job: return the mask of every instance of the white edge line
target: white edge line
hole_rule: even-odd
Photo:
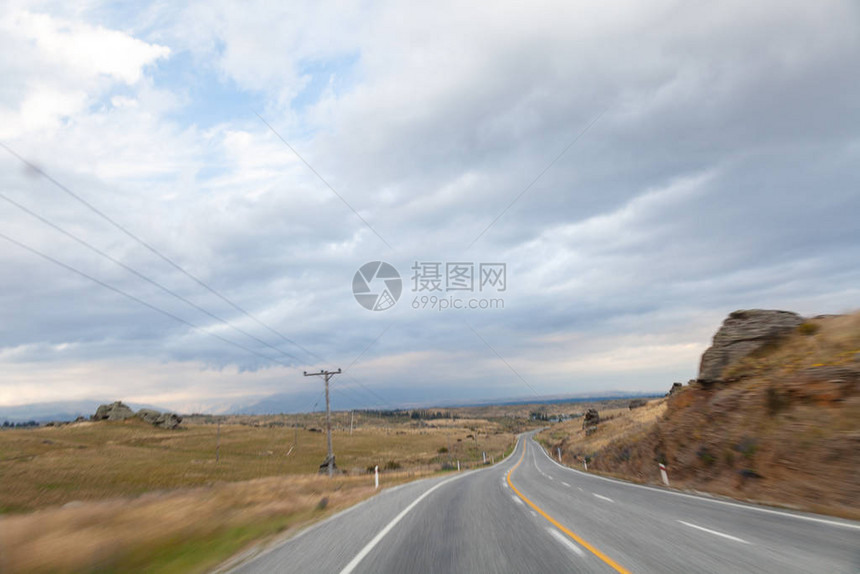
[[[554,538],[563,545],[582,558],[586,557],[584,551],[577,545],[568,538],[554,528],[547,527],[546,529],[550,534]]]
[[[367,543],[345,567],[340,572],[340,574],[348,574],[352,572],[364,558],[382,539],[385,535],[389,532],[415,507],[425,498],[442,486],[465,475],[461,474],[456,476],[449,478],[433,486],[418,497],[404,509],[381,530],[377,534],[371,541]]]
[[[610,498],[596,493],[592,493],[593,495],[594,496],[598,498],[609,502],[614,503],[614,500]]]
[[[696,529],[718,536],[731,540],[746,544],[750,544],[749,542],[740,538],[717,531],[713,530],[700,526],[680,520],[676,522],[678,522],[692,528]]]
[[[418,497],[404,509],[390,522],[369,542],[362,549],[340,572],[340,574],[350,574],[363,559],[401,519],[407,515],[418,503],[437,489],[444,485],[461,477],[473,474],[481,470],[490,469],[498,465],[493,465],[479,470],[456,475],[445,480],[433,486]],[[510,454],[497,464],[503,463],[514,454],[520,442],[519,436],[514,448]],[[517,497],[517,502],[521,502]]]
[[[266,545],[255,552],[252,550],[243,555],[229,559],[216,568],[212,572],[225,572],[229,574],[269,554],[315,530],[357,509],[378,499],[380,495],[394,492],[401,489],[438,479],[438,477],[431,476],[426,478],[410,481],[397,485],[382,488],[379,493],[374,495],[340,511],[324,520],[311,524],[295,533]],[[493,465],[475,470],[467,470],[457,476],[462,476],[498,467],[510,459],[516,451],[521,439],[525,440],[524,432],[516,436],[517,441],[511,452],[497,463]],[[233,558],[238,558],[234,563]]]
[[[799,514],[790,513],[763,507],[733,502],[664,489],[657,488],[602,476],[596,474],[583,472],[573,468],[562,465],[549,456],[541,445],[532,439],[535,444],[545,457],[562,469],[575,473],[626,486],[644,489],[663,494],[667,494],[689,498],[699,501],[725,505],[750,510],[825,524],[832,526],[860,530],[860,523],[856,524],[825,519]]]

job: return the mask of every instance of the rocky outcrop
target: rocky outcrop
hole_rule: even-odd
[[[172,430],[178,427],[182,420],[181,417],[173,413],[163,413],[153,424],[158,427]]]
[[[104,404],[99,406],[96,412],[92,417],[92,421],[100,421],[104,420],[113,421],[121,421],[133,417],[135,414],[132,409],[120,401],[109,404]]]
[[[682,390],[683,390],[683,384],[679,382],[674,382],[672,386],[666,396],[669,396],[674,394]]]
[[[136,413],[129,407],[120,401],[112,403],[100,405],[95,413],[90,419],[94,421],[122,421],[136,416],[142,420],[157,427],[169,429],[174,429],[179,426],[182,420],[181,416],[171,413],[164,413],[151,409],[141,409]]]
[[[164,413],[151,409],[141,409],[137,412],[136,416],[149,423],[157,427],[169,429],[174,429],[179,426],[182,420],[181,416],[171,413]]]
[[[630,401],[628,405],[628,409],[631,410],[642,407],[646,405],[648,401],[645,399],[634,399]]]
[[[582,428],[585,429],[599,425],[600,419],[599,414],[597,410],[593,409],[588,409],[585,413],[583,417],[583,423]]]
[[[714,336],[712,346],[706,350],[701,359],[698,378],[699,382],[708,383],[720,381],[726,368],[744,357],[768,344],[773,342],[793,331],[805,321],[802,317],[793,312],[774,310],[757,310],[741,310],[731,313]]]
[[[162,416],[161,412],[151,409],[144,408],[139,410],[136,414],[136,416],[146,422],[151,424],[155,424],[158,419]]]

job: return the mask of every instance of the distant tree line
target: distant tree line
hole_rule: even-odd
[[[537,410],[530,413],[530,417],[532,420],[547,421],[551,418],[549,416],[545,410]]]
[[[458,417],[449,411],[433,411],[425,409],[393,409],[391,410],[362,410],[362,412],[369,416],[375,416],[383,418],[410,418],[414,420],[423,420],[446,419],[456,420]]]
[[[33,420],[25,422],[16,422],[4,421],[1,428],[16,428],[37,427],[41,425],[36,421]]]
[[[411,419],[422,420],[447,419],[452,419],[455,417],[448,411],[433,411],[421,409],[416,409],[411,411]]]

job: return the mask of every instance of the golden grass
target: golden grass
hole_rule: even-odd
[[[284,531],[335,512],[370,496],[375,492],[370,477],[341,477],[323,480],[316,476],[275,477],[146,495],[133,499],[122,499],[43,510],[26,515],[0,518],[0,572],[167,571],[199,572],[214,566],[255,538]],[[427,473],[398,473],[384,477],[386,484],[394,484],[421,476]],[[213,539],[218,545],[203,552],[199,549],[212,546]]]
[[[580,464],[583,456],[599,451],[612,442],[620,439],[635,440],[653,427],[666,411],[666,399],[655,399],[649,401],[645,406],[631,410],[627,408],[616,408],[600,411],[601,422],[592,434],[588,435],[582,427],[582,419],[575,419],[554,425],[538,434],[536,438],[547,446],[562,447],[563,460],[569,464]]]
[[[84,423],[60,427],[0,431],[0,511],[5,513],[29,511],[72,501],[102,500],[110,497],[136,495],[151,491],[205,485],[220,481],[239,481],[270,476],[315,473],[326,454],[325,433],[280,427],[258,427],[246,425],[221,425],[220,462],[215,461],[216,426],[199,424],[173,431],[156,428],[136,420],[116,423]],[[478,430],[457,426],[438,428],[413,427],[411,423],[381,427],[360,427],[350,434],[347,428],[332,433],[338,467],[351,474],[366,472],[368,467],[379,465],[381,470],[393,466],[405,469],[438,469],[443,461],[460,459],[467,466],[479,460],[483,451],[498,459],[513,440],[513,434],[488,421],[472,421],[469,425]]]
[[[366,423],[351,432],[341,424],[332,435],[340,474],[331,480],[316,473],[326,454],[325,433],[270,425],[274,417],[243,417],[244,424],[221,425],[220,460],[215,462],[217,427],[212,424],[192,424],[178,431],[161,430],[136,420],[114,423],[82,423],[59,427],[0,431],[0,504],[5,515],[0,516],[0,572],[135,572],[198,572],[214,566],[252,542],[316,520],[376,493],[368,468],[379,464],[382,487],[437,473],[444,462],[460,460],[464,469],[480,464],[482,452],[499,461],[515,442],[515,434],[499,423],[478,418],[437,425],[406,420],[375,425]]]

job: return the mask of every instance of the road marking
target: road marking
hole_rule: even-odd
[[[550,480],[554,480],[552,476],[546,475],[545,476]]]
[[[567,487],[568,487],[572,486],[566,482],[563,482],[562,480],[562,484]]]
[[[578,543],[616,571],[622,574],[629,574],[629,571],[621,566],[595,547],[557,521],[521,493],[513,484],[510,477],[523,460],[527,449],[527,444],[524,440],[523,449],[523,453],[518,461],[507,473],[507,480],[511,489],[527,504],[559,530]]]
[[[702,502],[726,505],[743,509],[772,514],[792,518],[825,524],[832,526],[860,530],[860,523],[855,524],[790,513],[759,506],[754,506],[702,496],[693,495],[673,490],[652,487],[584,472],[561,464],[554,460],[541,447],[544,456],[559,467],[567,471],[625,486],[639,488],[659,493],[689,498]]]
[[[514,501],[515,502],[521,505],[523,505],[523,502],[517,497],[512,495],[511,497]]]
[[[575,544],[556,529],[547,527],[549,528],[545,529],[558,541],[579,556],[585,558],[585,552]]]
[[[437,489],[444,485],[465,475],[461,474],[445,480],[437,484],[426,491],[418,497],[402,511],[377,534],[340,572],[340,574],[350,574],[364,558],[400,520],[404,517],[425,498]]]
[[[594,496],[601,499],[609,502],[614,503],[614,502],[615,501],[610,498],[596,493],[592,493],[593,495]]]
[[[580,492],[584,492],[582,488],[581,487],[577,487]]]
[[[531,514],[536,518],[538,517],[537,513],[532,510],[530,510]]]
[[[692,528],[700,530],[718,536],[731,540],[742,543],[746,544],[750,544],[749,542],[734,536],[706,528],[690,523],[684,521],[678,520],[678,522]]]

